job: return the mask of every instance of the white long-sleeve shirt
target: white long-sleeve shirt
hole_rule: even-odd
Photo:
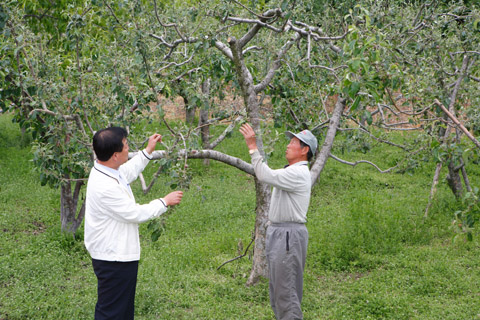
[[[141,205],[137,204],[130,188],[129,184],[135,180],[149,162],[149,155],[144,149],[117,170],[104,166],[96,162],[90,173],[87,186],[85,220],[85,235],[84,239],[85,245],[92,258],[97,260],[129,262],[140,260],[140,244],[138,224],[160,215],[168,209],[160,199],[154,200],[147,204]]]
[[[273,186],[268,218],[271,222],[276,223],[290,222],[303,223],[307,221],[306,215],[308,210],[310,200],[311,188],[311,177],[307,161],[301,161],[282,169],[273,170],[264,163],[262,157],[258,151],[252,154],[252,163],[257,179],[260,181]]]

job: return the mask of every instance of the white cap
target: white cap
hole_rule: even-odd
[[[295,134],[289,131],[285,132],[286,136],[291,140],[294,136],[295,137],[309,146],[312,153],[314,155],[316,151],[318,143],[316,137],[308,130],[304,130],[296,134]]]

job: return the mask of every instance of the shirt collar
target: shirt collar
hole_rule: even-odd
[[[300,161],[298,162],[297,162],[291,165],[288,165],[288,164],[283,167],[285,168],[293,166],[297,166],[306,165],[308,166],[308,161]]]
[[[292,166],[293,166],[308,165],[308,161],[301,161],[297,162],[291,165]]]
[[[99,170],[105,173],[112,175],[116,178],[119,179],[120,174],[119,170],[114,169],[103,165],[95,161],[95,162],[94,166]]]

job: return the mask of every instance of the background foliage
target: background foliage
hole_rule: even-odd
[[[320,183],[314,188],[308,224],[310,239],[306,273],[304,305],[305,319],[453,319],[478,317],[478,269],[480,265],[478,236],[472,242],[452,241],[453,231],[444,226],[450,224],[453,209],[460,205],[444,184],[439,190],[439,201],[434,205],[430,219],[423,220],[422,214],[426,201],[425,194],[431,179],[432,163],[423,162],[413,174],[380,174],[372,168],[353,168],[331,161],[325,170]],[[247,257],[216,270],[219,265],[237,254],[240,240],[245,247],[251,236],[250,231],[255,219],[253,182],[251,178],[226,165],[214,162],[207,169],[199,162],[193,160],[189,162],[195,174],[183,203],[167,218],[164,231],[157,242],[152,242],[146,224],[141,227],[142,254],[136,298],[136,319],[271,319],[273,315],[269,307],[267,281],[248,288],[244,284],[251,265]],[[1,115],[0,120],[0,229],[0,296],[0,319],[92,319],[96,295],[96,279],[82,241],[82,232],[74,239],[60,233],[58,191],[38,183],[39,174],[33,172],[30,147],[18,148],[21,131],[10,123],[11,116]],[[162,176],[150,195],[143,196],[138,181],[132,187],[140,203],[169,190],[169,176]],[[397,149],[388,150],[378,145],[371,148],[370,159],[385,165],[399,155]],[[273,152],[271,159],[272,166],[281,166],[284,162],[282,152]],[[232,146],[228,151],[243,157],[249,157],[241,150]],[[288,141],[280,139],[275,149],[282,150]],[[235,133],[232,137],[237,144],[242,143],[240,133]],[[480,171],[474,170],[473,179],[479,181]],[[352,157],[362,153],[352,152]]]

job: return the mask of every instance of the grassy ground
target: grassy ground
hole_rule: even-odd
[[[423,212],[426,205],[434,163],[424,163],[412,174],[381,174],[367,166],[348,167],[330,160],[313,191],[308,224],[310,239],[306,270],[303,308],[305,319],[480,319],[480,255],[478,235],[470,242],[452,243],[449,225],[457,203],[446,188],[443,175],[435,204],[428,219],[423,220]],[[247,289],[245,284],[251,265],[247,257],[216,270],[221,263],[237,255],[239,239],[247,246],[254,223],[254,188],[252,178],[223,164],[214,162],[206,169],[199,160],[190,163],[194,177],[181,205],[168,214],[164,231],[157,242],[152,243],[146,225],[141,225],[142,251],[136,298],[136,319],[274,319],[269,305],[267,280]],[[40,185],[32,166],[28,139],[23,139],[18,128],[11,124],[9,115],[0,115],[0,319],[92,319],[96,295],[96,282],[89,257],[82,243],[83,226],[76,240],[60,234],[59,192]],[[386,168],[398,157],[397,151],[374,145],[368,154],[352,152],[341,156],[348,159],[368,158]],[[147,196],[142,195],[138,182],[133,186],[138,202],[142,203],[169,192],[169,187],[160,181]],[[235,133],[223,150],[248,160],[248,154],[239,134]],[[270,162],[273,167],[282,166],[285,141],[280,141]],[[471,172],[472,184],[479,186],[480,170]]]

